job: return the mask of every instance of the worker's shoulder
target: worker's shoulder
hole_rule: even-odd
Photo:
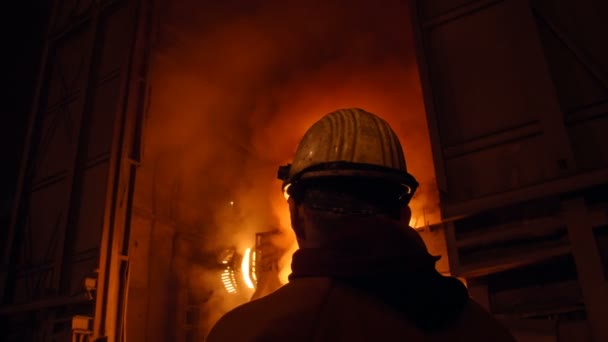
[[[289,283],[270,294],[266,296],[243,305],[232,311],[227,317],[235,316],[235,318],[245,315],[250,315],[256,313],[262,308],[267,315],[274,313],[284,315],[285,312],[296,313],[301,313],[312,310],[317,310],[332,283],[329,278],[316,277],[298,279]],[[256,317],[256,319],[263,319],[263,317]]]
[[[304,278],[289,283],[271,294],[238,307],[224,315],[215,325],[209,335],[208,341],[229,341],[250,340],[270,335],[274,336],[302,330],[297,328],[303,328],[312,323],[322,303],[324,297],[330,286],[330,280],[326,278]]]

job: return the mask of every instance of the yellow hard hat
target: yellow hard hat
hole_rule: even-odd
[[[338,110],[326,115],[309,128],[298,145],[292,164],[279,167],[278,178],[283,180],[283,188],[287,196],[289,188],[304,180],[328,177],[346,177],[371,178],[393,182],[398,186],[402,187],[404,199],[409,200],[417,188],[418,184],[414,177],[408,173],[402,148],[398,138],[387,122],[375,115],[359,108],[347,108]]]

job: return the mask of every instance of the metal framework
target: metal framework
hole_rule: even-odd
[[[606,124],[606,104],[608,100],[607,66],[601,64],[601,45],[584,47],[583,41],[590,43],[592,36],[582,41],[575,22],[559,21],[557,16],[575,2],[564,3],[558,9],[552,2],[508,0],[446,1],[410,1],[417,57],[423,89],[444,221],[437,229],[445,231],[451,273],[473,279],[567,255],[573,255],[579,276],[576,286],[562,286],[561,291],[581,290],[594,341],[608,340],[608,330],[602,323],[608,303],[606,283],[598,277],[608,265],[602,265],[593,231],[608,224],[608,203],[589,204],[589,189],[608,184],[608,161],[605,144],[595,141]],[[493,293],[482,282],[471,282],[472,295],[491,310]],[[488,117],[482,122],[470,122],[471,117],[485,111]],[[593,11],[592,5],[576,2],[576,8]],[[554,314],[580,308],[552,308]],[[566,68],[563,56],[571,56],[571,69]],[[587,30],[602,23],[588,23]],[[576,92],[591,94],[577,97]]]
[[[3,267],[0,280],[2,304],[0,312],[6,325],[2,329],[12,329],[9,322],[16,323],[24,317],[33,317],[37,325],[21,332],[13,331],[17,339],[29,337],[33,328],[39,341],[61,338],[66,332],[53,327],[65,319],[62,315],[81,312],[94,317],[92,326],[74,328],[74,337],[90,339],[121,340],[124,333],[125,292],[129,269],[128,265],[130,212],[137,162],[140,157],[141,128],[147,88],[146,82],[151,34],[152,4],[146,1],[107,0],[97,1],[55,2],[52,9],[25,146],[7,244],[3,251]],[[85,289],[85,277],[88,285],[95,284],[96,288]]]

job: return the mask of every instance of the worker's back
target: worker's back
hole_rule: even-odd
[[[408,205],[419,183],[408,173],[402,148],[397,136],[388,123],[375,115],[358,108],[348,108],[335,111],[325,116],[310,127],[298,145],[293,163],[279,167],[278,176],[283,182],[282,190],[289,203],[291,223],[300,248],[293,256],[290,283],[267,297],[244,305],[229,313],[218,322],[209,336],[210,341],[487,341],[495,342],[513,341],[508,332],[490,315],[469,299],[466,288],[456,279],[442,276],[434,269],[438,256],[429,254],[423,240],[409,224],[412,215]]]
[[[515,341],[506,330],[489,314],[472,301],[466,300],[461,304],[456,304],[457,311],[453,311],[454,305],[433,308],[438,302],[428,304],[429,307],[421,308],[432,322],[415,322],[391,303],[365,291],[340,281],[325,277],[307,277],[295,279],[285,286],[270,295],[242,306],[229,313],[218,322],[210,334],[208,341],[358,341],[485,341],[499,342]],[[376,279],[379,285],[392,283],[392,279]],[[409,293],[404,296],[395,295],[402,298],[416,298],[417,293]],[[441,300],[441,294],[437,293],[436,299]]]

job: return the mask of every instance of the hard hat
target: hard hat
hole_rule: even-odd
[[[298,146],[292,163],[279,167],[278,178],[283,180],[283,189],[287,197],[289,193],[289,188],[305,180],[327,177],[346,177],[369,178],[393,182],[403,189],[402,196],[405,201],[409,201],[419,183],[408,173],[402,148],[398,138],[387,122],[375,115],[359,108],[347,108],[338,110],[326,115],[310,127],[303,137]]]

